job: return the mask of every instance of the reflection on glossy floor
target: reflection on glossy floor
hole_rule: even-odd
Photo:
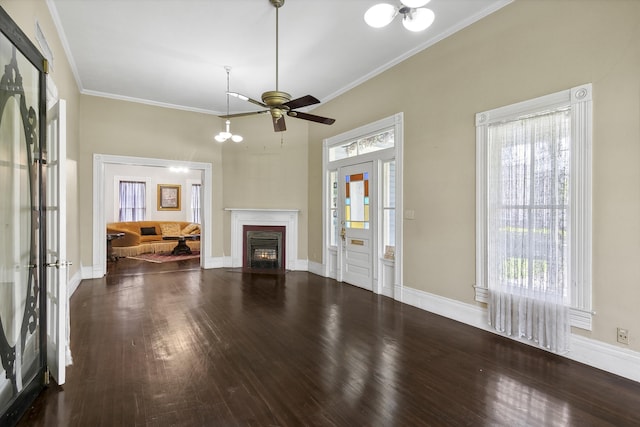
[[[71,299],[72,349],[75,364],[69,368],[65,387],[52,386],[41,395],[20,424],[26,426],[300,426],[390,426],[447,425],[491,426],[640,425],[640,384],[635,383],[443,318],[348,285],[303,272],[274,275],[249,274],[222,269],[198,270],[197,263],[178,272],[163,271],[132,274],[124,262],[102,279],[84,281]]]

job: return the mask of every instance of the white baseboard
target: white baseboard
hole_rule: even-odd
[[[77,289],[80,284],[82,280],[82,272],[80,268],[70,279],[67,285],[67,293],[69,297],[70,298]]]
[[[293,261],[290,266],[287,266],[287,270],[296,271],[308,271],[308,260],[302,260],[298,259]],[[233,258],[230,256],[225,256],[220,258],[219,257],[220,262],[216,262],[216,266],[210,267],[205,268],[233,268]]]
[[[570,351],[562,356],[567,358],[635,381],[640,382],[640,353],[578,335],[571,334]],[[486,308],[457,301],[405,286],[399,294],[401,297],[400,301],[424,310],[497,334],[488,324],[487,312]],[[526,341],[516,340],[523,343],[528,344]]]
[[[204,264],[203,268],[206,269],[224,268],[225,267],[226,258],[224,257],[209,257],[204,260]]]
[[[94,268],[94,267],[90,265],[91,266],[81,266],[80,270],[82,279],[95,279],[103,277],[104,275],[100,268],[98,267]]]
[[[325,265],[323,264],[312,261],[308,261],[308,272],[324,277],[328,277]]]
[[[308,271],[308,260],[297,259],[296,261],[295,259],[294,265],[287,269],[294,271]]]

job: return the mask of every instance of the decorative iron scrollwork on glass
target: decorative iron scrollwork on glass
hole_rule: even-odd
[[[0,358],[6,377],[11,383],[14,395],[18,393],[22,387],[22,378],[17,377],[21,370],[16,365],[21,365],[21,360],[16,360],[17,357],[24,357],[24,350],[29,336],[37,331],[39,319],[38,306],[39,289],[38,272],[38,234],[40,217],[37,200],[38,196],[39,168],[34,162],[34,155],[39,149],[38,126],[39,126],[37,110],[28,104],[23,85],[23,79],[18,68],[18,62],[16,56],[16,48],[13,47],[11,59],[4,67],[4,73],[0,79],[0,128],[2,128],[6,108],[11,98],[15,100],[19,109],[21,132],[24,136],[26,145],[26,163],[28,180],[31,224],[29,244],[29,262],[27,266],[19,266],[28,269],[24,307],[20,329],[20,335],[12,346],[5,327],[11,328],[12,318],[4,324],[0,317]],[[5,257],[5,270],[9,269],[9,260]]]

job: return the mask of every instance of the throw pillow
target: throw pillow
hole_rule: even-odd
[[[168,223],[164,224],[160,224],[161,230],[163,236],[171,237],[180,236],[181,234],[181,230],[179,224],[175,223]]]
[[[150,235],[157,235],[155,228],[156,227],[150,226],[152,227],[141,227],[141,232],[140,234],[145,236]]]
[[[199,233],[199,228],[198,224],[191,223],[181,230],[182,235],[186,235],[193,234],[193,232],[197,229]]]

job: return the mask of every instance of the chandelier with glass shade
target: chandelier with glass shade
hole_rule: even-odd
[[[410,31],[417,32],[427,29],[433,22],[435,18],[434,12],[430,9],[423,7],[431,0],[400,0],[401,5],[395,6],[391,4],[385,3],[376,4],[367,10],[364,16],[365,22],[370,26],[376,28],[381,28],[386,26],[391,23],[396,16],[402,15],[402,23],[405,28]]]
[[[239,135],[231,133],[230,128],[230,120],[227,118],[225,122],[225,130],[218,133],[214,138],[218,142],[222,143],[230,139],[234,142],[239,143],[243,141],[243,137]],[[229,114],[229,85],[230,73],[231,67],[225,65],[225,69],[227,74],[227,89],[226,93],[227,109],[227,117]]]

